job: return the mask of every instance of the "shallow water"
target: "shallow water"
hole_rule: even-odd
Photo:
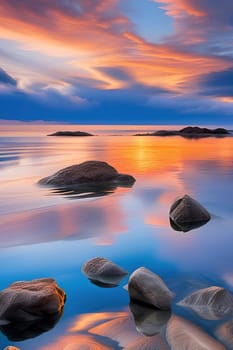
[[[218,285],[233,291],[233,256],[232,252],[233,202],[233,137],[222,138],[186,139],[179,137],[139,137],[129,136],[139,131],[151,131],[163,127],[113,127],[78,127],[100,136],[81,138],[45,137],[51,131],[64,130],[64,126],[32,126],[1,126],[0,137],[0,242],[1,252],[0,256],[1,270],[0,289],[5,289],[11,282],[52,276],[66,292],[67,300],[62,317],[54,328],[33,338],[21,340],[27,336],[22,332],[20,341],[14,341],[11,333],[11,341],[0,332],[0,349],[12,344],[24,350],[68,350],[142,348],[141,341],[152,341],[151,350],[161,340],[160,349],[168,348],[158,336],[149,340],[136,331],[129,305],[129,296],[123,287],[127,282],[127,276],[117,288],[101,288],[89,282],[81,272],[81,266],[87,260],[96,256],[104,256],[116,262],[130,273],[140,266],[144,266],[159,274],[175,293],[172,312],[191,320],[216,339],[218,335],[217,328],[227,320],[208,321],[175,304],[189,293],[205,286]],[[116,167],[119,172],[132,174],[137,180],[132,188],[119,188],[106,196],[80,199],[64,194],[57,194],[36,184],[39,179],[67,166],[87,160],[103,160]],[[171,205],[175,198],[185,193],[189,194],[207,208],[212,215],[211,221],[204,226],[186,233],[174,231],[170,226],[168,214]],[[66,126],[70,130],[75,128]]]

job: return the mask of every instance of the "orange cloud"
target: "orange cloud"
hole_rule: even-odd
[[[129,87],[134,84],[138,84],[149,87],[157,87],[167,90],[175,91],[184,94],[188,91],[181,84],[189,81],[197,75],[206,74],[213,71],[218,71],[230,67],[231,63],[223,58],[191,53],[177,49],[168,44],[153,44],[146,41],[134,32],[133,26],[129,19],[121,13],[117,6],[117,0],[105,1],[97,1],[95,8],[92,1],[81,1],[82,9],[80,14],[76,8],[72,11],[59,7],[54,0],[49,4],[41,0],[40,12],[36,11],[36,5],[27,0],[23,1],[22,6],[12,5],[10,1],[2,0],[0,6],[0,38],[19,41],[25,50],[35,52],[41,52],[46,55],[63,58],[66,67],[57,78],[59,83],[72,77],[96,80],[94,88],[111,89],[120,89]],[[202,16],[203,12],[186,1],[182,0],[173,2],[172,0],[163,0],[159,2],[165,4],[169,14],[180,15],[182,11],[197,16]],[[121,69],[128,74],[128,79],[120,79],[101,70],[106,67]],[[189,38],[190,43],[201,40],[190,33]]]
[[[196,4],[191,1],[183,0],[153,0],[156,2],[162,4],[166,4],[161,8],[165,9],[168,14],[175,17],[179,17],[186,13],[189,15],[194,16],[201,17],[205,15],[205,13],[198,8],[199,7],[194,5]]]

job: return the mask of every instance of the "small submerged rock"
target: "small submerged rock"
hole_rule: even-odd
[[[168,323],[166,334],[166,337],[171,349],[172,350],[227,350],[224,346],[217,341],[206,333],[200,328],[191,322],[181,317],[177,316],[173,316]]]
[[[233,322],[232,320],[230,321],[225,323],[219,326],[216,330],[216,335],[220,340],[222,342],[228,347],[231,349],[233,349]]]
[[[91,134],[90,133],[81,131],[80,131],[57,131],[57,132],[47,135],[50,136],[67,136],[76,137],[95,136]]]
[[[155,306],[157,308],[163,310],[168,310],[171,308],[171,304],[173,296],[173,294],[168,288],[163,281],[158,275],[147,269],[143,267],[140,267],[132,273],[129,279],[128,286],[128,291],[130,296],[133,300],[137,300],[144,303]]]
[[[166,325],[169,320],[171,316],[171,311],[169,310],[159,310],[153,307],[149,306],[145,304],[139,303],[131,300],[129,306],[134,318],[135,324],[138,331],[146,336],[153,336],[161,332]]]
[[[188,232],[188,231],[201,226],[208,222],[211,218],[209,212],[198,202],[188,195],[187,194],[182,197],[178,198],[171,207],[169,214],[172,228],[178,231]]]
[[[111,261],[105,258],[101,257],[96,257],[86,262],[82,267],[82,272],[95,284],[102,287],[113,287],[118,285],[119,283],[128,273],[127,271],[123,269],[119,266]]]
[[[223,318],[227,315],[233,311],[233,297],[226,289],[215,286],[204,288],[196,291],[179,302],[178,305],[190,308],[201,317],[208,320],[218,320]]]
[[[54,279],[47,278],[28,281],[22,281],[13,283],[7,288],[0,292],[0,319],[3,323],[26,322],[30,322],[54,315],[60,314],[63,309],[65,301],[65,294],[63,290],[59,288]]]
[[[115,184],[119,186],[131,186],[135,182],[135,178],[131,175],[123,174],[118,173],[116,169],[105,162],[99,161],[87,161],[80,164],[70,166],[61,170],[50,176],[44,178],[39,181],[39,184],[43,185],[58,186],[73,186],[78,185],[80,186],[90,184],[99,184],[106,183]]]

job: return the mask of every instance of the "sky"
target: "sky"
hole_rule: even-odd
[[[222,124],[233,125],[233,0],[48,0],[0,0],[0,119],[32,121],[37,120],[91,124]]]

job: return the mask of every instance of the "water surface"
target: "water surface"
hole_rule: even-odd
[[[81,127],[77,128],[100,136],[80,138],[46,137],[51,131],[64,130],[64,126],[31,126],[26,128],[19,126],[1,126],[0,137],[0,219],[1,273],[0,288],[4,290],[11,282],[52,276],[67,293],[67,300],[62,318],[52,329],[33,338],[18,341],[8,340],[6,335],[0,332],[0,349],[12,344],[24,350],[64,350],[90,349],[104,349],[137,348],[135,344],[140,344],[142,337],[136,330],[130,309],[128,295],[123,287],[127,282],[127,276],[117,288],[101,288],[89,282],[81,272],[82,263],[93,257],[104,256],[114,261],[130,272],[143,265],[159,274],[176,294],[172,312],[191,320],[216,339],[216,329],[227,320],[208,321],[176,305],[188,292],[211,285],[225,286],[228,290],[233,291],[233,256],[232,252],[233,202],[233,137],[222,138],[186,139],[179,137],[141,137],[129,136],[139,131],[152,131],[163,127],[138,126],[116,127]],[[73,199],[67,194],[55,194],[51,190],[37,185],[38,180],[60,169],[87,160],[99,160],[106,161],[115,167],[119,172],[133,175],[137,180],[133,188],[119,188],[106,196],[82,199]],[[203,204],[212,215],[211,221],[204,226],[186,233],[174,231],[170,226],[168,214],[171,205],[175,198],[186,193]],[[65,126],[70,130],[75,127]],[[162,350],[168,345],[161,345]],[[164,341],[156,337],[156,341]]]

